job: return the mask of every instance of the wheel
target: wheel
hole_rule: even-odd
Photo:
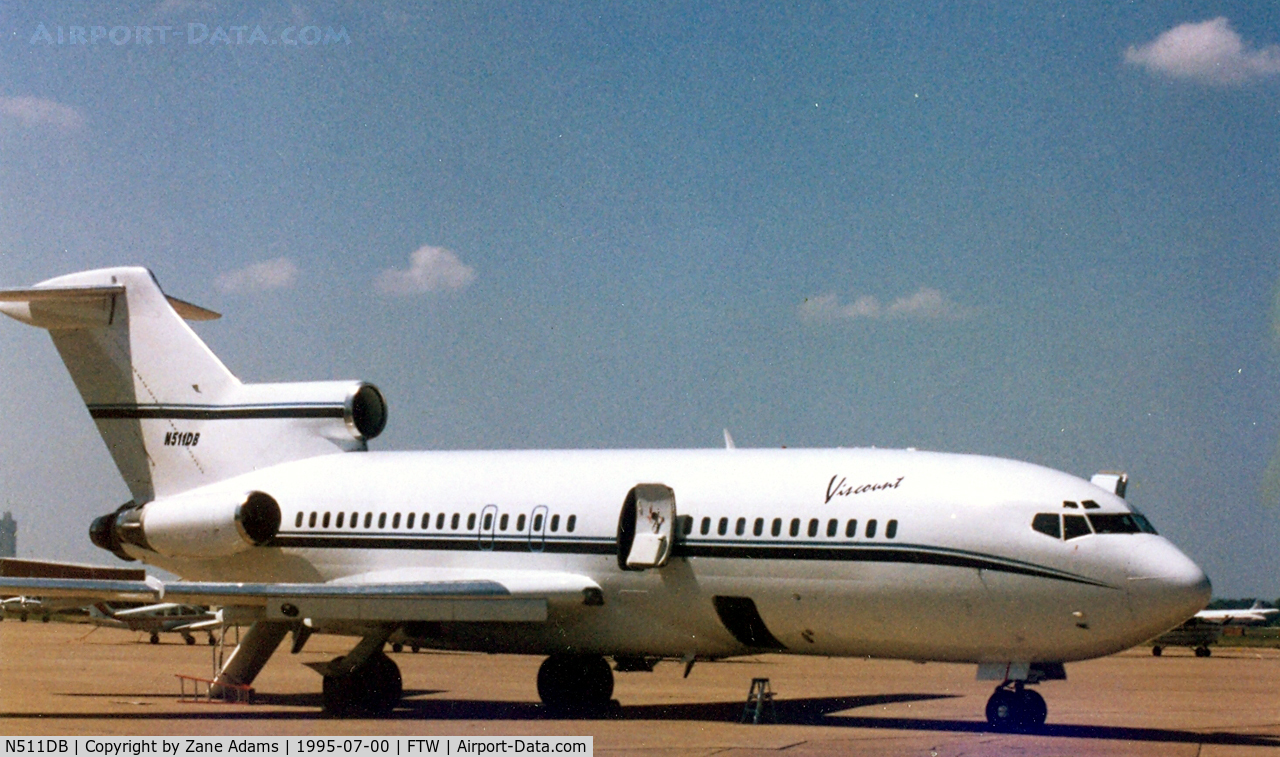
[[[1163,649],[1160,645],[1156,645],[1152,647],[1152,655],[1158,657],[1162,655]]]
[[[400,671],[394,662],[382,652],[377,652],[363,665],[344,676],[325,676],[323,680],[323,705],[325,714],[337,717],[377,717],[389,714],[400,701],[403,691]],[[339,657],[334,662],[343,659]]]
[[[149,640],[151,644],[159,644],[160,639],[158,633],[151,633]]]
[[[417,654],[420,650],[420,647],[417,645],[411,645],[411,650],[413,654]]]
[[[997,688],[988,701],[985,712],[988,723],[994,729],[1004,731],[1013,730],[1017,719],[1017,703],[1013,692],[1002,688]]]
[[[21,623],[22,622],[27,622],[28,620],[28,614],[23,612],[20,616]]]
[[[48,615],[43,615],[41,621],[43,623],[48,623],[50,620],[50,616]]]
[[[215,638],[212,634],[209,633],[207,642],[209,646],[215,646],[217,642]]]
[[[610,702],[614,684],[612,670],[603,656],[594,655],[553,654],[541,665],[537,678],[537,687],[542,703],[552,707],[603,707]]]
[[[1198,657],[1207,657],[1211,656],[1211,650],[1206,646],[1202,646],[1195,648],[1195,655]]]
[[[392,651],[397,654],[403,652],[403,643],[392,643]]]
[[[1047,718],[1047,704],[1039,693],[1031,689],[1024,688],[1020,693],[1019,705],[1022,729],[1037,729],[1043,725]]]
[[[185,643],[190,646],[195,644],[195,638],[189,635],[185,635],[184,638]]]
[[[1027,731],[1036,729],[1043,725],[1047,717],[1047,706],[1043,698],[1036,691],[1020,687],[1013,689],[1006,688],[1002,685],[995,690],[986,706],[986,715],[988,722],[993,729],[1001,731]]]

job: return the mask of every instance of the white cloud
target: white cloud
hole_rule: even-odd
[[[460,261],[456,254],[445,248],[424,245],[410,255],[410,266],[407,270],[385,269],[376,277],[375,286],[381,292],[394,295],[410,295],[419,293],[460,290],[469,285],[476,277],[475,270]]]
[[[1143,67],[1153,73],[1215,85],[1239,85],[1251,80],[1280,73],[1280,46],[1273,45],[1258,49],[1250,49],[1224,16],[1203,22],[1182,24],[1162,34],[1152,42],[1142,46],[1130,46],[1125,55],[1126,62]]]
[[[949,301],[942,292],[933,288],[923,287],[909,296],[896,298],[887,305],[882,305],[876,296],[868,295],[860,296],[849,304],[842,303],[836,294],[827,294],[806,298],[799,308],[801,318],[808,321],[825,322],[864,320],[958,320],[968,315],[964,309]]]
[[[222,274],[215,281],[215,286],[221,291],[229,293],[256,292],[287,288],[293,285],[297,278],[299,271],[295,263],[286,257],[281,257],[270,260],[252,264],[245,267]]]
[[[79,109],[47,99],[28,96],[0,97],[0,116],[5,120],[15,121],[23,126],[32,128],[51,126],[66,132],[77,131],[83,127],[85,120],[83,115]]]

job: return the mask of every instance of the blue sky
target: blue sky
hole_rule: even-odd
[[[0,285],[19,286],[84,268],[138,263],[152,268],[168,292],[226,314],[197,330],[245,381],[364,378],[382,387],[393,414],[375,449],[716,446],[727,426],[741,446],[910,446],[1026,459],[1082,475],[1123,468],[1134,478],[1131,499],[1212,575],[1219,596],[1279,596],[1280,490],[1265,477],[1279,437],[1276,302],[1280,137],[1280,29],[1274,9],[1251,3],[1064,5],[804,4],[249,4],[169,1],[162,4],[0,5]],[[83,534],[90,519],[129,498],[45,334],[13,323],[0,328],[0,505],[19,517],[21,555],[102,562]]]

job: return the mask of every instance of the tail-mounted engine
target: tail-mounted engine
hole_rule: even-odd
[[[124,545],[132,545],[169,557],[204,558],[229,556],[255,546],[266,545],[277,535],[281,522],[281,510],[274,497],[259,491],[251,491],[238,496],[216,493],[185,494],[154,501],[139,507],[129,503],[113,513],[97,518],[90,527],[90,539],[94,544],[127,560],[134,559],[124,550]]]

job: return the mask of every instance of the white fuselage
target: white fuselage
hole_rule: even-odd
[[[791,653],[979,662],[1080,660],[1108,654],[1142,642],[1185,620],[1208,602],[1210,584],[1200,569],[1165,539],[1153,533],[1097,533],[1064,540],[1031,528],[1036,515],[1131,513],[1124,500],[1082,479],[1035,465],[994,458],[900,450],[736,450],[389,452],[326,455],[265,468],[203,488],[210,493],[267,492],[279,502],[284,519],[274,543],[219,559],[174,559],[127,546],[129,552],[192,580],[304,582],[412,579],[418,572],[551,571],[589,576],[604,590],[603,606],[551,605],[549,623],[429,623],[414,631],[440,647],[531,653],[565,652],[715,658],[768,648]],[[623,570],[618,557],[619,517],[628,491],[640,484],[663,484],[673,489],[680,521],[672,559],[659,569]],[[1063,508],[1086,500],[1098,505],[1089,511]],[[745,597],[759,614],[740,613]],[[750,636],[759,621],[768,632]]]

